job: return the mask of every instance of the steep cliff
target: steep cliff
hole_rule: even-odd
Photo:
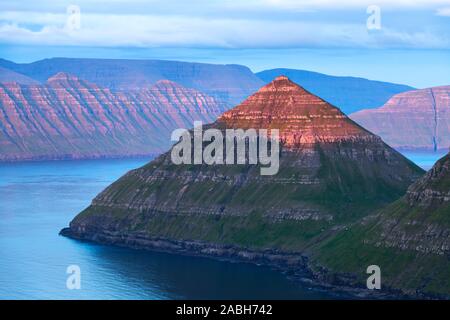
[[[177,61],[153,60],[111,59],[65,58],[51,58],[29,63],[14,63],[0,58],[0,66],[16,72],[43,83],[54,74],[61,72],[72,74],[80,78],[113,91],[124,91],[148,88],[160,80],[168,80],[173,81],[187,88],[195,89],[215,98],[219,101],[230,106],[240,102],[264,83],[246,67],[241,65],[227,65],[185,62]]]
[[[59,73],[48,79],[45,85],[20,85],[16,83],[0,83],[0,160],[61,159],[117,157],[154,154],[166,150],[170,145],[170,134],[174,128],[192,127],[194,119],[210,122],[225,110],[225,106],[215,99],[193,89],[187,89],[171,81],[163,80],[146,88],[124,92],[114,92],[65,73]]]
[[[353,221],[404,194],[407,188],[423,171],[387,145],[379,138],[354,123],[337,108],[308,92],[285,77],[278,77],[238,106],[226,112],[208,127],[222,130],[234,128],[279,129],[282,143],[279,172],[272,176],[260,176],[260,165],[218,165],[173,164],[169,151],[143,167],[129,172],[98,195],[89,207],[77,216],[62,233],[72,237],[126,246],[210,255],[220,255],[231,247],[259,250],[277,250],[300,253],[342,224]]]
[[[363,110],[350,115],[351,118],[369,130],[381,136],[388,144],[396,149],[426,151],[447,150],[450,146],[450,86],[443,86],[405,92],[394,96],[383,106],[377,109],[367,110]]]
[[[336,278],[336,274],[344,275],[352,284],[364,286],[366,277],[365,268],[370,265],[378,265],[381,270],[382,287],[396,289],[412,295],[423,295],[450,298],[450,153],[443,158],[438,161],[428,173],[409,188],[406,195],[392,204],[349,228],[341,231],[321,245],[315,252],[315,261],[327,270],[324,277]]]

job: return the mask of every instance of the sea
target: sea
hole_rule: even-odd
[[[88,206],[93,197],[115,180],[130,170],[141,166],[152,159],[123,159],[0,163],[0,299],[336,299],[337,295],[291,279],[287,275],[267,267],[244,263],[235,263],[205,258],[184,256],[100,245],[59,236],[59,231],[68,225],[75,215]],[[428,170],[443,153],[405,153],[405,156],[424,168]],[[74,265],[77,271],[74,282]]]

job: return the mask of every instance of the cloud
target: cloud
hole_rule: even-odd
[[[371,5],[376,5],[388,10],[393,9],[429,8],[450,4],[450,0],[375,0],[309,0],[251,0],[246,3],[258,4],[264,6],[288,9],[318,10],[321,9],[339,9],[362,8],[366,8]]]
[[[126,13],[141,13],[152,14],[166,12],[171,12],[174,14],[186,12],[206,12],[210,13],[214,11],[224,12],[235,11],[245,11],[272,10],[276,9],[287,10],[297,9],[301,10],[338,9],[361,8],[366,8],[370,5],[377,5],[386,9],[429,8],[433,8],[442,7],[450,4],[450,0],[364,0],[247,0],[243,1],[225,0],[192,0],[188,1],[182,0],[94,0],[61,0],[57,1],[51,0],[42,0],[38,1],[30,0],[17,0],[13,1],[3,1],[0,5],[0,11],[22,10],[27,11],[38,11],[61,10],[71,4],[76,4],[89,11],[93,11],[107,13],[118,13],[118,11]]]
[[[439,8],[436,13],[439,16],[445,16],[450,17],[450,7],[446,8]]]
[[[64,2],[57,8],[49,0],[42,0],[40,8],[33,11],[33,3],[25,10],[4,10],[0,12],[0,43],[8,44],[56,45],[118,47],[205,47],[228,48],[326,47],[375,48],[450,48],[450,33],[448,27],[444,27],[444,31],[424,27],[419,23],[413,23],[413,28],[406,28],[402,25],[383,24],[382,29],[370,33],[366,27],[366,5],[373,1],[361,1],[343,0],[338,2],[329,0],[252,0],[237,2],[210,0],[195,0],[188,7],[185,1],[162,2],[152,1],[132,0],[128,2],[113,0],[99,9],[99,5],[93,6],[92,1],[80,0],[81,14],[81,27],[78,31],[68,28],[68,16]],[[450,0],[398,0],[395,5],[407,7],[437,6],[450,2]],[[378,0],[379,5],[392,6],[392,1]],[[348,10],[339,14],[329,8]],[[17,1],[16,7],[20,9],[25,1]],[[347,9],[362,6],[362,10]],[[436,12],[437,8],[431,11],[430,17]],[[406,14],[400,11],[396,14]],[[293,9],[297,14],[293,15]]]

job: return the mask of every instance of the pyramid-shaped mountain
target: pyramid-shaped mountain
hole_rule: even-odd
[[[269,176],[260,176],[260,165],[250,164],[235,165],[173,164],[170,150],[143,167],[129,172],[99,194],[88,208],[78,215],[62,233],[73,237],[128,246],[202,254],[222,255],[217,246],[231,246],[252,248],[302,251],[332,229],[345,223],[351,222],[404,195],[409,185],[423,174],[422,170],[384,143],[381,139],[362,128],[345,116],[340,110],[308,92],[285,77],[278,77],[235,108],[222,114],[217,121],[205,127],[223,130],[231,128],[279,129],[281,142],[279,173]]]
[[[427,174],[409,187],[406,195],[375,214],[367,217],[361,222],[341,231],[323,243],[321,248],[315,252],[315,263],[325,268],[328,274],[345,274],[348,279],[352,278],[356,285],[364,285],[366,280],[362,271],[362,266],[378,265],[382,271],[383,286],[388,290],[397,290],[405,294],[416,296],[437,297],[450,298],[450,153],[439,160]],[[348,277],[351,273],[355,277]]]
[[[226,127],[247,129],[256,128],[279,129],[281,133],[281,141],[288,147],[317,142],[335,142],[354,139],[366,139],[373,140],[378,138],[357,125],[338,109],[320,98],[310,93],[284,76],[280,76],[251,96],[240,105],[226,112],[218,119],[217,123],[225,123]]]

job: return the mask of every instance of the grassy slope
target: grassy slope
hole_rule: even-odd
[[[218,166],[214,167],[188,166],[176,166],[170,163],[164,163],[164,156],[138,170],[150,171],[161,167],[180,176],[187,171],[210,173],[217,171],[228,176],[243,173],[257,178],[237,188],[225,182],[209,180],[189,183],[182,196],[182,203],[176,209],[181,211],[186,208],[225,206],[230,214],[224,215],[197,214],[193,212],[186,214],[150,214],[144,211],[107,207],[99,205],[92,206],[75,218],[74,223],[89,223],[99,218],[103,226],[109,225],[122,231],[139,232],[145,231],[149,236],[158,236],[175,239],[200,240],[217,243],[239,245],[256,248],[270,248],[303,251],[328,233],[331,228],[355,221],[399,197],[406,189],[405,182],[397,184],[387,176],[382,176],[383,167],[373,163],[353,161],[345,157],[336,161],[329,158],[329,151],[319,150],[322,166],[318,169],[308,169],[291,164],[298,158],[295,154],[291,160],[287,155],[282,158],[285,163],[275,177],[279,179],[295,178],[304,174],[313,175],[323,182],[318,185],[284,184],[271,182],[271,177],[263,178],[259,175],[259,166]],[[155,194],[160,207],[167,207],[185,186],[183,179],[160,179],[147,182],[130,175],[121,178],[108,189],[108,196],[117,204],[130,203],[136,198],[143,199]],[[280,209],[298,207],[318,210],[333,216],[333,220],[322,219],[292,220],[281,221],[268,218],[266,214]],[[423,172],[412,164],[410,169],[418,174]],[[340,153],[332,153],[336,157]],[[234,217],[232,213],[240,213]]]
[[[313,265],[319,265],[327,268],[330,274],[337,273],[350,273],[356,275],[355,284],[364,286],[367,278],[366,267],[373,264],[380,266],[382,273],[382,283],[386,286],[397,289],[401,289],[408,293],[421,292],[438,295],[440,294],[450,296],[450,260],[448,256],[442,255],[421,253],[415,250],[390,247],[380,245],[383,224],[385,224],[387,219],[395,219],[399,227],[408,234],[420,234],[429,223],[438,223],[450,226],[449,220],[450,204],[432,210],[414,209],[409,206],[404,199],[400,199],[382,210],[376,215],[362,223],[358,223],[338,233],[316,247],[312,259]],[[411,225],[410,221],[421,221],[419,225]]]

